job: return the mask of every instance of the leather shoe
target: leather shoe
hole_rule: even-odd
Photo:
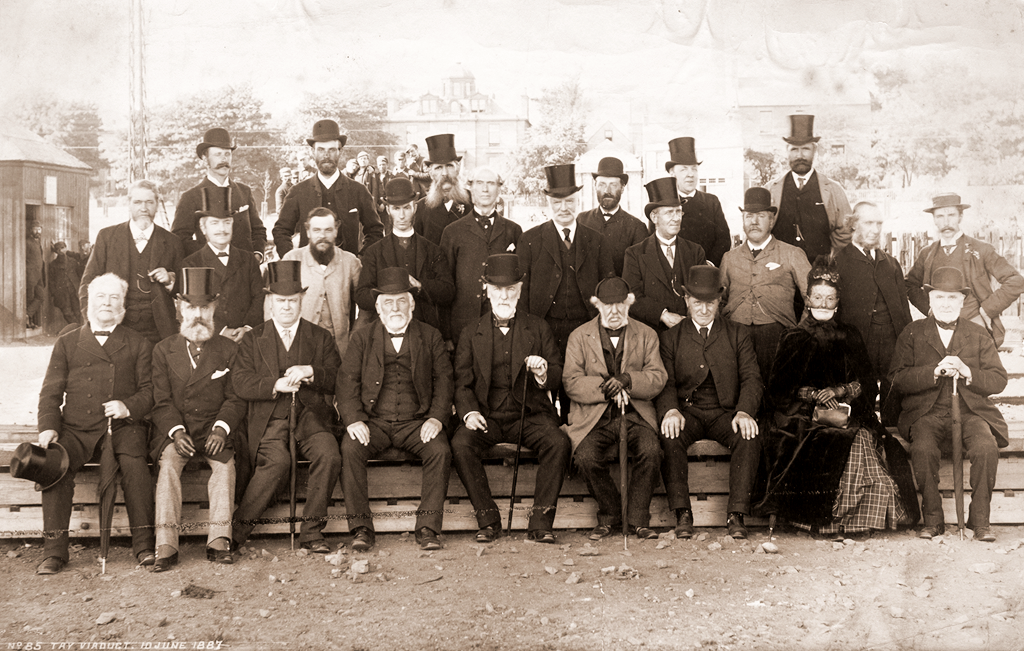
[[[735,539],[746,539],[748,535],[748,531],[744,524],[744,517],[742,513],[734,512],[729,514],[727,521],[728,535]]]
[[[638,539],[644,540],[645,539],[654,539],[658,538],[657,532],[648,527],[636,527],[630,526],[629,529],[631,533],[635,533]]]
[[[178,564],[179,558],[178,553],[176,552],[171,555],[166,557],[156,558],[150,570],[151,572],[156,573],[167,571],[172,567]],[[208,558],[209,556],[209,550],[208,551]]]
[[[552,531],[548,530],[535,529],[528,531],[528,540],[539,543],[550,544],[556,544],[556,539]]]
[[[475,536],[475,541],[479,543],[489,544],[495,541],[500,534],[500,527],[496,524],[491,524],[479,529]]]
[[[317,554],[328,554],[331,552],[331,548],[327,542],[323,539],[318,539],[300,543],[300,548],[305,549]]]
[[[436,533],[432,530],[426,527],[422,527],[415,532],[415,539],[417,543],[422,550],[437,550],[443,548]]]
[[[153,566],[156,560],[156,557],[153,551],[143,551],[138,553],[137,558],[139,565],[146,567]]]
[[[688,539],[693,537],[694,533],[693,518],[692,511],[687,509],[688,510],[681,510],[677,516],[677,524],[675,529],[676,537],[682,539]]]
[[[230,550],[223,550],[207,547],[206,550],[206,557],[208,561],[220,564],[233,564],[233,558]]]
[[[995,542],[996,538],[990,527],[984,526],[978,526],[974,528],[974,539],[983,542]]]
[[[55,556],[50,556],[43,560],[37,568],[36,575],[51,575],[59,573],[64,568],[67,563],[64,559]]]
[[[931,539],[935,537],[940,536],[944,533],[944,524],[939,524],[937,525],[925,525],[918,534],[919,538],[926,539]]]
[[[375,543],[375,532],[367,527],[363,526],[355,528],[353,539],[351,545],[352,550],[356,552],[364,552],[369,550]]]
[[[589,539],[596,541],[606,537],[614,533],[617,529],[621,529],[621,525],[616,525],[616,526],[605,524],[599,524],[589,533]]]

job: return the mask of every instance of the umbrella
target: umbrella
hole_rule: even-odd
[[[117,490],[116,484],[119,468],[112,444],[112,418],[108,418],[108,424],[107,431],[103,438],[101,450],[99,496],[100,538],[100,551],[101,573],[105,573],[105,566],[109,548],[113,513]]]
[[[628,526],[627,515],[628,505],[627,494],[628,472],[628,455],[627,432],[626,411],[625,402],[623,402],[621,408],[619,448],[620,473],[620,495],[622,527],[624,550],[628,551]]]
[[[963,473],[962,432],[962,424],[959,400],[957,388],[958,374],[954,374],[952,388],[952,423],[951,430],[953,474],[955,509],[956,510],[958,531],[961,540],[963,539],[965,527],[964,514]]]
[[[523,435],[525,418],[526,396],[528,377],[524,376],[524,387],[518,436],[513,468],[513,474],[507,524],[507,535],[511,536],[512,525],[518,470],[523,440]]]
[[[295,435],[297,416],[296,393],[292,393],[291,404],[289,418],[289,438],[290,472],[289,513],[289,521],[290,543],[291,549],[294,550],[295,534],[296,504],[297,464],[297,459],[296,440]]]

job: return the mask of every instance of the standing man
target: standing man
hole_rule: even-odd
[[[284,260],[299,261],[309,292],[305,294],[301,307],[302,318],[328,331],[334,339],[339,356],[344,354],[356,316],[354,296],[362,264],[355,255],[336,246],[338,223],[335,215],[327,208],[314,208],[305,221],[305,228],[308,244],[285,254]],[[264,309],[265,318],[271,317],[269,300]]]
[[[840,184],[818,173],[813,167],[817,143],[821,138],[813,135],[814,115],[790,115],[790,136],[782,138],[786,142],[790,171],[770,182],[767,186],[771,195],[771,205],[778,207],[778,216],[772,234],[780,240],[803,249],[809,262],[820,256],[836,252],[851,241],[851,234],[844,221],[852,210],[844,190]]]
[[[603,235],[612,257],[615,275],[621,276],[623,272],[623,263],[626,249],[643,241],[649,234],[646,225],[637,218],[624,211],[620,206],[620,199],[630,177],[624,172],[622,162],[615,157],[605,157],[599,162],[597,171],[593,175],[599,206],[577,215],[577,222]]]
[[[695,152],[695,139],[688,137],[672,139],[668,144],[670,157],[665,166],[666,171],[675,178],[683,214],[679,234],[684,239],[700,245],[705,252],[708,261],[717,267],[721,265],[722,256],[731,248],[732,242],[728,226],[719,200],[716,196],[697,189],[699,173],[698,167],[701,163],[697,160]]]
[[[944,267],[953,267],[961,270],[971,291],[964,301],[962,316],[985,328],[991,335],[997,348],[1003,344],[1006,330],[999,317],[1024,291],[1024,277],[987,243],[964,235],[961,229],[963,210],[971,206],[961,202],[960,196],[954,193],[947,193],[933,197],[933,206],[924,210],[932,213],[940,239],[921,250],[906,278],[908,299],[925,315],[929,304],[926,291],[934,270]],[[993,291],[993,281],[1000,286]]]
[[[230,375],[238,347],[227,338],[216,333],[215,320],[218,298],[214,292],[215,274],[212,269],[184,267],[182,271],[182,290],[178,297],[178,306],[182,315],[181,333],[161,341],[153,350],[153,388],[155,405],[152,414],[154,428],[150,456],[159,466],[156,494],[156,530],[157,556],[152,572],[164,572],[178,563],[178,528],[180,524],[182,498],[181,475],[187,463],[198,455],[212,470],[207,485],[209,521],[206,550],[207,560],[221,564],[231,564],[231,519],[235,488],[235,463],[232,436],[246,414],[246,402],[235,395]]]
[[[379,284],[378,276],[382,270],[393,267],[402,268],[407,272],[415,300],[413,317],[441,332],[444,339],[450,341],[448,309],[455,295],[455,288],[446,256],[439,247],[414,231],[412,224],[416,208],[415,193],[411,181],[405,178],[393,178],[385,189],[384,199],[389,220],[394,226],[393,232],[365,250],[362,257],[362,266],[355,292],[355,300],[361,310],[373,315],[377,300],[375,290]]]
[[[314,208],[328,208],[338,219],[338,234],[341,248],[356,255],[365,247],[383,238],[383,227],[377,213],[373,198],[365,187],[340,173],[338,165],[347,136],[340,133],[339,125],[334,121],[327,119],[314,123],[312,136],[305,141],[311,147],[318,173],[295,185],[288,194],[272,232],[279,256],[284,259],[285,254],[293,248],[292,237],[299,232],[299,247],[307,246],[307,235],[301,224]]]
[[[561,382],[562,358],[549,327],[544,320],[517,309],[522,289],[522,277],[517,256],[513,254],[496,254],[488,257],[483,274],[491,311],[475,320],[459,341],[455,361],[455,407],[460,422],[451,444],[454,465],[473,505],[479,528],[475,540],[480,543],[492,543],[501,532],[500,513],[491,493],[480,457],[495,444],[517,442],[521,424],[523,445],[536,452],[539,458],[534,497],[528,524],[528,539],[554,545],[553,525],[558,497],[571,454],[571,443],[559,427],[558,417],[546,393],[557,388]]]
[[[748,537],[743,517],[750,514],[751,495],[761,451],[758,426],[755,418],[759,410],[763,389],[761,374],[746,326],[717,318],[724,291],[721,271],[709,266],[697,266],[690,270],[686,294],[689,315],[679,324],[661,335],[660,351],[668,376],[665,387],[657,399],[664,457],[662,472],[670,508],[677,514],[676,537],[691,538],[694,532],[688,481],[687,448],[698,440],[712,439],[731,450],[727,528],[730,536],[739,539]]]
[[[924,525],[919,534],[923,539],[942,535],[944,528],[942,501],[938,486],[940,446],[948,449],[951,433],[953,398],[960,401],[963,448],[970,463],[971,502],[967,526],[973,529],[976,541],[993,542],[996,538],[990,527],[990,503],[995,481],[1000,447],[1008,446],[1008,426],[989,396],[1003,392],[1007,383],[1007,375],[990,334],[982,327],[961,316],[965,297],[973,291],[966,285],[962,271],[956,268],[944,267],[935,270],[927,286],[930,315],[907,326],[899,336],[890,369],[891,382],[903,396],[903,408],[899,418],[899,433],[911,443],[911,460],[921,497]],[[956,396],[952,395],[953,381],[958,383]]]
[[[788,328],[796,326],[799,318],[794,312],[794,299],[798,289],[800,297],[806,295],[807,276],[811,268],[806,255],[801,249],[773,237],[772,230],[776,220],[777,208],[771,205],[770,192],[766,188],[754,187],[744,192],[743,225],[746,241],[726,253],[722,261],[722,280],[726,290],[727,302],[722,306],[723,316],[734,322],[748,327],[762,377],[767,382],[778,344],[783,332]]]
[[[440,241],[440,247],[445,254],[452,272],[455,285],[455,297],[451,305],[450,332],[452,341],[457,344],[463,329],[476,321],[487,311],[486,296],[481,280],[488,257],[498,253],[514,252],[523,233],[519,225],[497,214],[495,207],[502,183],[501,177],[491,168],[483,167],[475,170],[470,176],[478,202],[469,213],[446,229]]]
[[[58,444],[66,456],[66,471],[58,481],[42,490],[43,529],[51,533],[44,540],[44,558],[36,574],[56,574],[68,563],[68,533],[77,471],[96,456],[102,457],[101,464],[116,463],[122,476],[121,481],[132,534],[133,552],[141,565],[153,565],[155,540],[153,484],[146,461],[148,442],[148,425],[143,419],[153,407],[152,368],[152,344],[138,333],[120,324],[125,315],[126,282],[112,273],[104,273],[90,281],[86,288],[88,295],[88,323],[59,337],[53,349],[40,394],[38,412],[39,446]]]
[[[279,212],[284,203],[285,198],[289,190],[294,186],[298,179],[291,169],[287,167],[283,167],[279,171],[281,182],[275,192],[275,212]]]
[[[682,219],[682,210],[674,177],[655,179],[646,185],[650,201],[645,207],[645,214],[655,227],[655,233],[642,242],[629,248],[624,258],[623,279],[632,289],[635,299],[632,310],[636,318],[660,333],[679,323],[685,315],[686,306],[683,288],[686,283],[687,270],[696,265],[706,264],[705,251],[701,246],[678,236]]]
[[[364,185],[370,193],[374,201],[375,208],[379,207],[382,190],[377,174],[377,170],[372,165],[369,153],[365,151],[360,151],[356,159],[358,168],[353,178],[358,182]]]
[[[880,394],[875,393],[875,387],[862,387],[873,405],[876,395],[881,395],[881,423],[886,426],[895,426],[899,415],[900,397],[892,393],[892,386],[887,373],[898,336],[911,321],[911,315],[903,272],[899,262],[880,247],[884,221],[881,210],[872,202],[863,201],[856,204],[847,225],[852,231],[852,243],[834,254],[835,267],[839,275],[839,290],[841,299],[836,317],[837,321],[853,326],[859,331],[866,346],[874,374],[880,381]]]
[[[622,528],[622,499],[627,500],[627,526],[640,539],[657,538],[657,533],[650,528],[650,505],[662,457],[657,431],[657,419],[652,401],[664,388],[667,376],[658,349],[658,337],[651,328],[627,317],[634,299],[626,282],[617,277],[601,281],[592,300],[600,315],[574,331],[569,339],[564,375],[565,388],[572,400],[572,420],[567,432],[574,448],[576,462],[598,507],[598,524],[590,534],[591,541],[603,538]],[[617,447],[622,426],[626,428],[627,444],[634,461],[627,496],[622,495],[609,473],[609,451]]]
[[[468,192],[461,186],[459,176],[462,157],[457,155],[452,134],[441,134],[427,138],[429,159],[424,162],[429,173],[429,190],[424,190],[424,197],[418,202],[414,225],[416,231],[434,243],[440,243],[445,228],[470,213],[473,208],[473,202]]]
[[[184,259],[182,267],[204,267],[212,270],[215,289],[214,293],[219,295],[214,315],[215,331],[238,344],[245,333],[263,322],[263,307],[265,296],[259,262],[247,252],[231,246],[235,219],[231,214],[212,209],[199,212],[199,227],[207,244]],[[205,206],[224,205],[222,201],[211,200],[214,195],[225,195],[229,190],[220,188],[203,188]]]
[[[378,215],[382,222],[384,227],[384,234],[386,235],[391,233],[393,226],[386,210],[386,205],[383,198],[388,182],[395,176],[389,167],[389,162],[386,156],[381,155],[377,157],[376,179],[379,190],[377,201],[377,209]]]
[[[547,320],[560,351],[565,351],[571,333],[598,312],[590,300],[599,281],[614,274],[611,252],[602,235],[576,221],[578,193],[581,187],[575,185],[574,164],[564,164],[545,167],[550,220],[524,233],[517,248],[521,268],[524,272],[522,310]],[[568,421],[570,401],[563,388],[557,395],[562,424]]]
[[[416,517],[415,540],[422,550],[434,550],[442,548],[438,536],[442,529],[443,511],[451,465],[451,452],[443,429],[451,416],[453,385],[450,358],[439,331],[412,318],[415,302],[409,275],[405,269],[392,267],[381,270],[376,291],[376,310],[380,320],[356,331],[346,353],[337,384],[338,406],[349,435],[342,437],[343,487],[354,551],[366,551],[374,545],[375,538],[367,485],[366,462],[387,448],[393,447],[416,454],[423,461],[421,494],[422,500]]]
[[[26,311],[28,318],[27,328],[32,329],[41,327],[41,309],[44,304],[46,295],[46,268],[41,239],[42,225],[36,220],[32,220],[29,226],[26,244]]]
[[[300,542],[303,547],[321,555],[332,551],[321,533],[326,524],[328,507],[341,467],[339,444],[333,433],[334,408],[333,401],[340,360],[334,341],[327,331],[300,317],[305,288],[301,287],[301,262],[289,260],[269,263],[267,291],[270,299],[271,318],[243,337],[235,364],[231,371],[235,393],[248,403],[247,429],[249,459],[256,459],[254,471],[235,514],[233,538],[236,550],[244,544],[261,516],[275,497],[290,468],[289,437],[294,435],[298,453],[311,462],[305,502],[303,507]],[[297,411],[295,432],[289,432],[290,411]]]
[[[420,156],[417,144],[411,143],[408,147],[402,162],[402,169],[407,176],[413,181],[419,195],[422,197],[427,195],[431,182],[431,176],[428,172],[429,162],[424,162],[422,157]],[[444,145],[444,136],[438,144]],[[429,152],[429,138],[428,140],[428,154]],[[440,136],[434,136],[435,139]]]
[[[93,279],[106,273],[113,273],[128,283],[127,294],[124,298],[125,314],[123,324],[141,334],[154,344],[179,332],[172,294],[177,272],[180,268],[183,256],[181,240],[154,223],[158,199],[157,186],[150,180],[139,180],[132,184],[128,192],[130,221],[104,228],[98,233],[95,246],[86,266],[79,289],[79,298],[84,316],[88,316],[88,288]]]
[[[186,256],[202,248],[207,243],[197,223],[199,211],[213,211],[234,217],[236,223],[231,243],[236,247],[252,253],[258,262],[262,262],[267,236],[266,229],[261,219],[250,188],[229,178],[233,153],[236,147],[225,129],[215,128],[207,131],[202,141],[196,147],[196,154],[204,163],[207,169],[206,177],[198,184],[182,194],[177,205],[171,230],[182,242]],[[225,192],[210,194],[206,193],[213,188],[225,188]],[[213,200],[213,205],[206,200]]]

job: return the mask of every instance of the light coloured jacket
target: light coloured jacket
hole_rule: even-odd
[[[852,213],[850,205],[844,189],[840,184],[832,180],[815,170],[821,196],[830,224],[830,236],[833,254],[850,242],[852,238],[852,230],[848,228],[845,222],[846,216]],[[771,194],[772,205],[777,207],[781,206],[781,198],[785,177],[791,173],[787,169],[786,173],[774,179],[766,186]]]

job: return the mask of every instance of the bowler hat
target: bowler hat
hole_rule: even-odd
[[[604,279],[596,285],[595,294],[596,298],[606,305],[621,303],[626,300],[630,292],[630,288],[627,282],[621,278],[612,276]]]
[[[790,123],[790,137],[783,137],[784,141],[792,145],[801,145],[813,142],[817,143],[821,138],[813,135],[813,130],[814,116],[806,114],[789,115]]]
[[[500,287],[513,285],[523,279],[524,275],[519,268],[519,259],[517,255],[512,253],[502,253],[488,256],[485,265],[484,281],[488,284]]]
[[[289,296],[305,292],[307,288],[301,286],[301,262],[297,260],[281,260],[268,263],[266,293]]]
[[[214,128],[209,130],[205,133],[202,141],[196,147],[197,157],[202,158],[204,154],[209,147],[216,147],[233,151],[237,148],[232,141],[227,130],[220,128]]]
[[[336,140],[340,142],[340,147],[344,147],[347,141],[347,135],[341,134],[338,123],[330,119],[324,119],[316,122],[313,127],[312,137],[306,139],[307,144],[312,148],[316,142],[326,142]]]
[[[702,163],[697,160],[695,152],[695,139],[691,137],[680,137],[669,141],[669,159],[665,164],[666,172],[671,172],[672,167],[676,165],[699,165]]]
[[[454,134],[438,134],[426,138],[426,142],[428,150],[426,165],[442,164],[461,161],[462,157],[458,156],[454,144]]]
[[[193,305],[205,305],[217,299],[218,295],[213,289],[214,277],[214,269],[209,267],[183,267],[181,271],[181,291],[177,297],[184,300]]]
[[[724,292],[724,288],[721,278],[721,273],[719,269],[710,265],[696,265],[689,269],[687,275],[687,282],[683,287],[686,294],[702,301],[709,302],[721,297]]]
[[[53,442],[46,448],[25,441],[17,447],[10,462],[10,476],[36,482],[35,490],[42,491],[49,489],[61,480],[67,472],[69,464],[69,457],[67,452],[58,442]]]
[[[957,207],[961,212],[965,209],[971,206],[961,202],[961,197],[955,193],[943,193],[932,198],[933,205],[923,211],[934,214],[935,210],[945,207]]]
[[[232,216],[238,212],[231,212],[230,208],[231,204],[231,184],[225,187],[217,186],[210,187],[206,186],[201,188],[201,208],[195,212],[197,218],[208,217],[224,218]]]
[[[385,187],[385,194],[383,198],[384,202],[390,205],[404,205],[415,200],[417,195],[412,183],[408,178],[402,177],[395,177],[388,181]]]
[[[576,193],[583,187],[576,185],[575,168],[574,163],[545,166],[544,170],[547,183],[547,187],[543,190],[544,194],[556,198],[564,198]]]
[[[372,290],[373,295],[386,294],[400,294],[412,291],[409,274],[406,269],[398,267],[389,267],[381,270],[378,275],[377,283],[377,287]]]
[[[596,179],[599,177],[618,177],[623,185],[628,184],[629,176],[624,171],[623,163],[620,159],[613,157],[606,157],[599,160],[597,171],[592,174],[593,178]]]
[[[652,211],[656,208],[661,207],[674,207],[682,205],[676,189],[676,179],[673,177],[665,177],[653,180],[645,185],[650,201],[645,207],[645,214],[649,219]]]
[[[744,205],[740,207],[740,211],[746,213],[754,213],[767,211],[776,214],[778,209],[771,205],[771,195],[768,189],[761,187],[751,187],[744,192]]]
[[[963,272],[959,269],[954,267],[942,267],[937,269],[931,274],[931,284],[924,284],[924,288],[928,291],[959,292],[966,295],[970,294],[971,289],[965,285]]]

